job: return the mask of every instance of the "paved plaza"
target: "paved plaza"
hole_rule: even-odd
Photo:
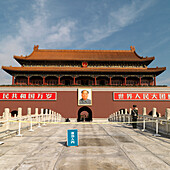
[[[132,129],[131,126],[115,124],[112,125],[108,124],[50,124],[41,128],[35,127],[33,132],[23,131],[23,137],[11,137],[3,140],[4,144],[0,145],[0,170],[6,170],[10,169],[25,170],[29,169],[34,170],[109,170],[133,170],[142,169],[153,170],[157,169],[162,170],[166,170],[170,169],[170,139],[165,137],[154,137],[151,132],[143,132],[139,129]],[[66,133],[67,129],[72,129],[73,128],[79,129],[79,147],[66,147]]]

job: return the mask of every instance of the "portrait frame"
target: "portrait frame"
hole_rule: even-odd
[[[78,105],[81,106],[91,106],[92,104],[92,90],[91,88],[78,88]],[[87,91],[88,93],[88,99],[87,97],[88,101],[89,102],[90,99],[91,102],[90,103],[82,103],[80,102],[84,101],[82,98],[82,91]]]

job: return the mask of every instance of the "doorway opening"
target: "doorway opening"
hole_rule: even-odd
[[[92,121],[92,111],[89,107],[85,106],[81,107],[78,111],[78,117],[77,122],[84,121]]]

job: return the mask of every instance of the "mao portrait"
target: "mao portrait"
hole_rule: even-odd
[[[91,89],[78,89],[78,105],[92,105],[92,94]]]

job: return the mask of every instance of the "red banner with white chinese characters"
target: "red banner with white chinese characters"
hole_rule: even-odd
[[[41,100],[39,101],[44,100],[57,100],[57,93],[53,92],[0,92],[0,100]]]
[[[117,100],[119,101],[124,100],[128,101],[133,100],[137,100],[148,101],[146,100],[151,101],[149,100],[156,101],[161,101],[163,100],[170,101],[170,93],[165,93],[159,92],[161,93],[155,92],[156,93],[151,92],[153,93],[148,92],[150,93],[144,92],[127,92],[129,93],[125,92],[113,92],[113,100]]]

